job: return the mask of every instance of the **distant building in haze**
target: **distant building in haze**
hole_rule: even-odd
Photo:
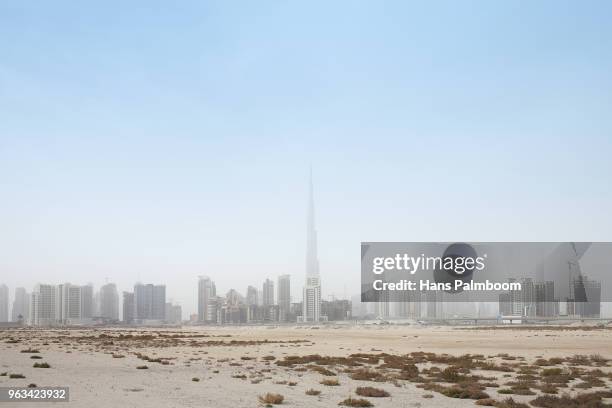
[[[119,298],[117,288],[114,283],[108,283],[100,288],[100,316],[105,319],[113,321],[119,321]]]
[[[215,304],[213,301],[216,296],[216,287],[214,282],[207,276],[200,276],[198,283],[198,320],[201,322],[211,322],[216,321],[216,310],[211,310],[211,304],[214,308]]]
[[[9,291],[8,287],[3,283],[0,287],[0,322],[8,322],[9,316]]]
[[[13,302],[12,313],[12,321],[16,322],[20,321],[27,322],[29,321],[30,297],[25,288],[20,287],[15,289],[15,297]]]
[[[56,316],[56,285],[41,284],[37,284],[34,289],[30,297],[30,325],[43,326],[52,325],[57,323]]]
[[[134,287],[135,319],[140,323],[150,320],[160,321],[165,320],[166,290],[165,285],[142,284],[137,283]]]
[[[134,324],[135,312],[134,292],[127,292],[123,291],[123,321],[127,324]]]
[[[290,275],[286,274],[278,277],[278,281],[277,290],[278,291],[277,300],[279,308],[279,321],[283,322],[287,322],[290,314],[291,302],[291,292],[290,288],[291,282]]]
[[[298,317],[300,322],[317,322],[321,321],[321,284],[317,251],[317,234],[315,226],[315,215],[313,183],[311,172],[309,187],[309,199],[307,229],[306,256],[306,279],[303,291],[303,299],[302,316]]]

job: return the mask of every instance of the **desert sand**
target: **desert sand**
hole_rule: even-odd
[[[421,356],[417,352],[457,355],[481,355],[475,362],[513,367],[507,371],[483,370],[476,366],[463,374],[486,376],[481,383],[500,387],[481,386],[482,390],[496,400],[512,397],[515,401],[528,402],[543,392],[533,384],[533,395],[502,395],[497,392],[529,366],[539,372],[545,369],[534,362],[554,358],[565,359],[549,366],[573,371],[574,375],[558,392],[571,394],[612,389],[612,330],[608,327],[596,329],[575,327],[559,328],[512,328],[508,329],[420,326],[370,325],[330,326],[268,326],[159,328],[32,329],[7,329],[0,331],[0,375],[0,386],[70,386],[70,402],[57,406],[84,407],[249,407],[266,406],[257,399],[268,392],[282,394],[285,401],[279,406],[296,407],[332,407],[354,394],[357,387],[370,386],[386,390],[391,396],[382,398],[364,397],[377,407],[474,407],[475,399],[450,398],[437,390],[423,390],[421,380],[400,379],[402,371],[383,363],[383,357],[372,357],[376,363],[355,367],[341,363],[283,364],[287,357],[315,355],[345,358],[353,354],[405,356],[416,352],[403,363],[416,363],[420,378],[434,378],[438,371],[456,363],[443,364]],[[373,381],[352,379],[352,371],[363,369],[381,371],[386,379]],[[586,381],[579,373],[599,369],[599,383],[587,388],[575,386]],[[7,407],[44,406],[39,403],[1,403]],[[329,370],[334,374],[328,377],[313,369],[316,364]],[[320,381],[336,377],[341,385],[325,386]],[[594,356],[592,360],[567,360],[574,355]],[[47,362],[51,368],[33,368],[35,362]],[[321,391],[319,396],[305,395],[308,388]],[[9,378],[12,373],[24,374],[25,378]],[[443,386],[454,386],[442,381]]]

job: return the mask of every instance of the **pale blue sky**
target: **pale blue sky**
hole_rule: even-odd
[[[105,276],[127,290],[136,279],[168,284],[168,296],[182,303],[186,313],[194,311],[197,274],[210,274],[224,294],[231,286],[239,290],[286,272],[293,276],[293,298],[300,301],[304,266],[308,166],[314,169],[321,269],[324,295],[358,292],[360,241],[612,240],[612,24],[612,3],[606,1],[332,2],[150,2],[35,2],[9,1],[0,3],[0,279],[11,287],[43,282],[103,283]]]

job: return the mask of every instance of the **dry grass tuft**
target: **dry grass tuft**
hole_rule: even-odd
[[[9,378],[14,379],[20,379],[27,378],[22,374],[11,374],[10,373]]]
[[[365,399],[362,399],[350,397],[340,402],[338,405],[344,406],[355,407],[373,407],[373,404],[369,401]]]
[[[528,405],[524,403],[518,402],[511,398],[508,398],[502,401],[497,401],[494,406],[497,408],[530,408],[529,405]]]
[[[258,397],[259,401],[264,404],[274,404],[272,405],[282,404],[284,397],[283,395],[275,393],[266,393],[265,395],[261,396]]]
[[[389,397],[390,395],[391,394],[383,389],[371,387],[357,387],[356,391],[355,391],[357,395],[361,396],[370,397]]]
[[[354,380],[371,381],[375,381],[379,382],[385,380],[385,376],[378,372],[373,370],[363,369],[359,369],[350,374],[350,378]]]
[[[317,396],[321,394],[321,392],[320,390],[316,390],[311,388],[311,389],[306,390],[305,393],[306,395]]]
[[[562,395],[561,397],[553,395],[542,395],[529,402],[533,407],[549,408],[554,408],[558,407],[569,408],[597,408],[609,406],[609,404],[604,404],[602,400],[604,398],[612,398],[612,391],[604,391],[592,393],[579,394],[573,397],[567,394]]]
[[[328,386],[339,386],[340,384],[338,379],[336,378],[332,378],[334,379],[325,379],[321,381],[320,380],[320,384]]]

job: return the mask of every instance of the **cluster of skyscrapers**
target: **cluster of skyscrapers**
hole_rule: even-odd
[[[84,325],[100,323],[116,323],[120,321],[119,306],[119,297],[116,285],[112,283],[105,284],[96,292],[91,284],[81,286],[69,283],[57,284],[37,284],[31,293],[27,292],[25,288],[16,288],[10,321],[37,326],[64,325]],[[181,321],[181,311],[180,306],[166,302],[165,285],[146,285],[138,283],[134,287],[134,292],[124,292],[123,307],[123,321],[130,323],[177,323]],[[9,321],[8,314],[8,303],[9,292],[6,285],[0,285],[0,322]]]
[[[207,276],[200,277],[198,284],[198,308],[197,321],[201,323],[234,324],[257,322],[319,322],[327,320],[330,315],[322,313],[321,284],[317,251],[317,235],[315,225],[315,214],[313,184],[311,175],[309,186],[309,197],[307,227],[306,262],[306,277],[303,291],[302,302],[293,304],[291,294],[291,282],[290,275],[285,274],[278,277],[276,291],[274,281],[266,278],[260,289],[249,285],[244,297],[232,288],[225,296],[217,296],[215,283]],[[345,319],[348,315],[348,307],[344,314]]]
[[[218,296],[215,283],[209,277],[200,277],[198,283],[198,310],[194,320],[198,323],[233,324],[256,322],[320,322],[328,318],[343,319],[350,315],[348,302],[322,302],[317,245],[313,186],[311,174],[309,186],[306,257],[306,276],[303,292],[303,302],[292,303],[290,274],[278,276],[276,282],[266,278],[260,289],[249,285],[245,297],[232,288],[223,296]],[[97,321],[119,322],[119,297],[116,285],[112,283],[105,284],[95,295],[92,285],[79,286],[66,283],[58,285],[38,284],[29,295],[24,288],[16,288],[12,320],[34,325],[87,324]],[[182,320],[181,306],[166,302],[166,286],[136,283],[133,292],[123,292],[122,307],[122,322],[129,324],[177,323]],[[3,285],[0,289],[0,321],[8,321],[8,288]],[[326,310],[322,311],[322,303]]]
[[[582,274],[571,278],[569,295],[562,303],[555,295],[555,281],[535,281],[531,278],[521,278],[521,289],[499,294],[499,313],[503,316],[538,317],[556,317],[561,315],[594,318],[600,317],[601,311],[601,282],[592,280]],[[511,283],[516,280],[510,279]]]

